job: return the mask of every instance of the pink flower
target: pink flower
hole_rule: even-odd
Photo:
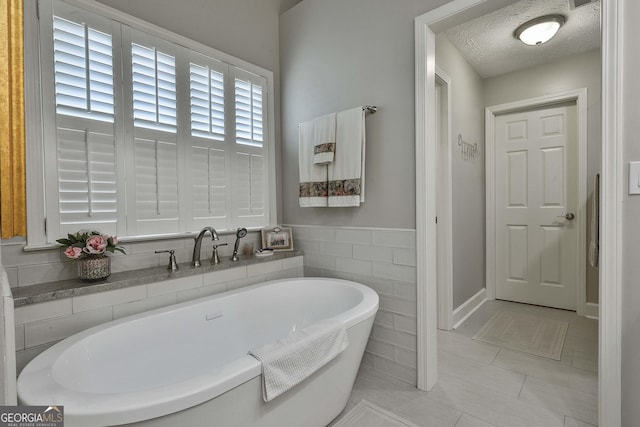
[[[96,255],[103,254],[107,248],[108,242],[103,236],[99,235],[93,235],[87,239],[85,249],[84,247],[83,251],[91,255]]]
[[[67,257],[71,259],[78,259],[82,254],[82,249],[78,247],[68,247],[64,252]]]

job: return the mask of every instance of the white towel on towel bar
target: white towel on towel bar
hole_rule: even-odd
[[[328,206],[328,194],[327,165],[318,166],[313,163],[313,158],[315,138],[315,129],[313,121],[309,121],[299,124],[299,203],[300,207],[324,207]]]
[[[365,110],[360,106],[338,113],[336,119],[336,151],[334,161],[328,166],[329,194],[328,207],[347,207],[358,206],[364,202],[365,164]]]
[[[336,113],[331,113],[317,118],[313,120],[314,130],[314,142],[313,163],[317,165],[325,165],[334,161],[334,156],[336,148]]]
[[[289,390],[311,375],[339,355],[348,346],[347,333],[343,323],[332,319],[327,319],[313,324],[282,339],[248,352],[262,363],[262,376],[263,400],[267,402]]]

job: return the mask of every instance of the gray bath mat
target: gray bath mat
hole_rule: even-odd
[[[332,427],[419,427],[419,426],[396,415],[363,399]]]
[[[498,312],[472,337],[476,340],[497,345],[518,351],[555,360],[560,360],[569,322],[545,318],[530,314],[503,310]]]

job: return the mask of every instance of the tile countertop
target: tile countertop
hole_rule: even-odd
[[[14,307],[18,307],[38,303],[59,299],[108,291],[167,280],[224,270],[304,255],[302,250],[298,250],[284,252],[278,252],[266,257],[240,256],[240,260],[235,263],[225,258],[219,265],[213,265],[205,261],[202,266],[196,268],[187,263],[179,263],[179,270],[175,272],[168,271],[165,266],[126,271],[111,274],[107,279],[91,283],[83,282],[77,278],[59,281],[41,283],[33,285],[11,288],[14,300]]]

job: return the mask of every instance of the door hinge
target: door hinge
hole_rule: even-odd
[[[44,231],[46,235],[47,232],[47,220],[45,217],[44,222]]]
[[[40,1],[36,1],[36,16],[37,20],[40,20],[40,14],[39,10]]]
[[[438,222],[438,218],[436,215],[435,220],[436,225]]]

